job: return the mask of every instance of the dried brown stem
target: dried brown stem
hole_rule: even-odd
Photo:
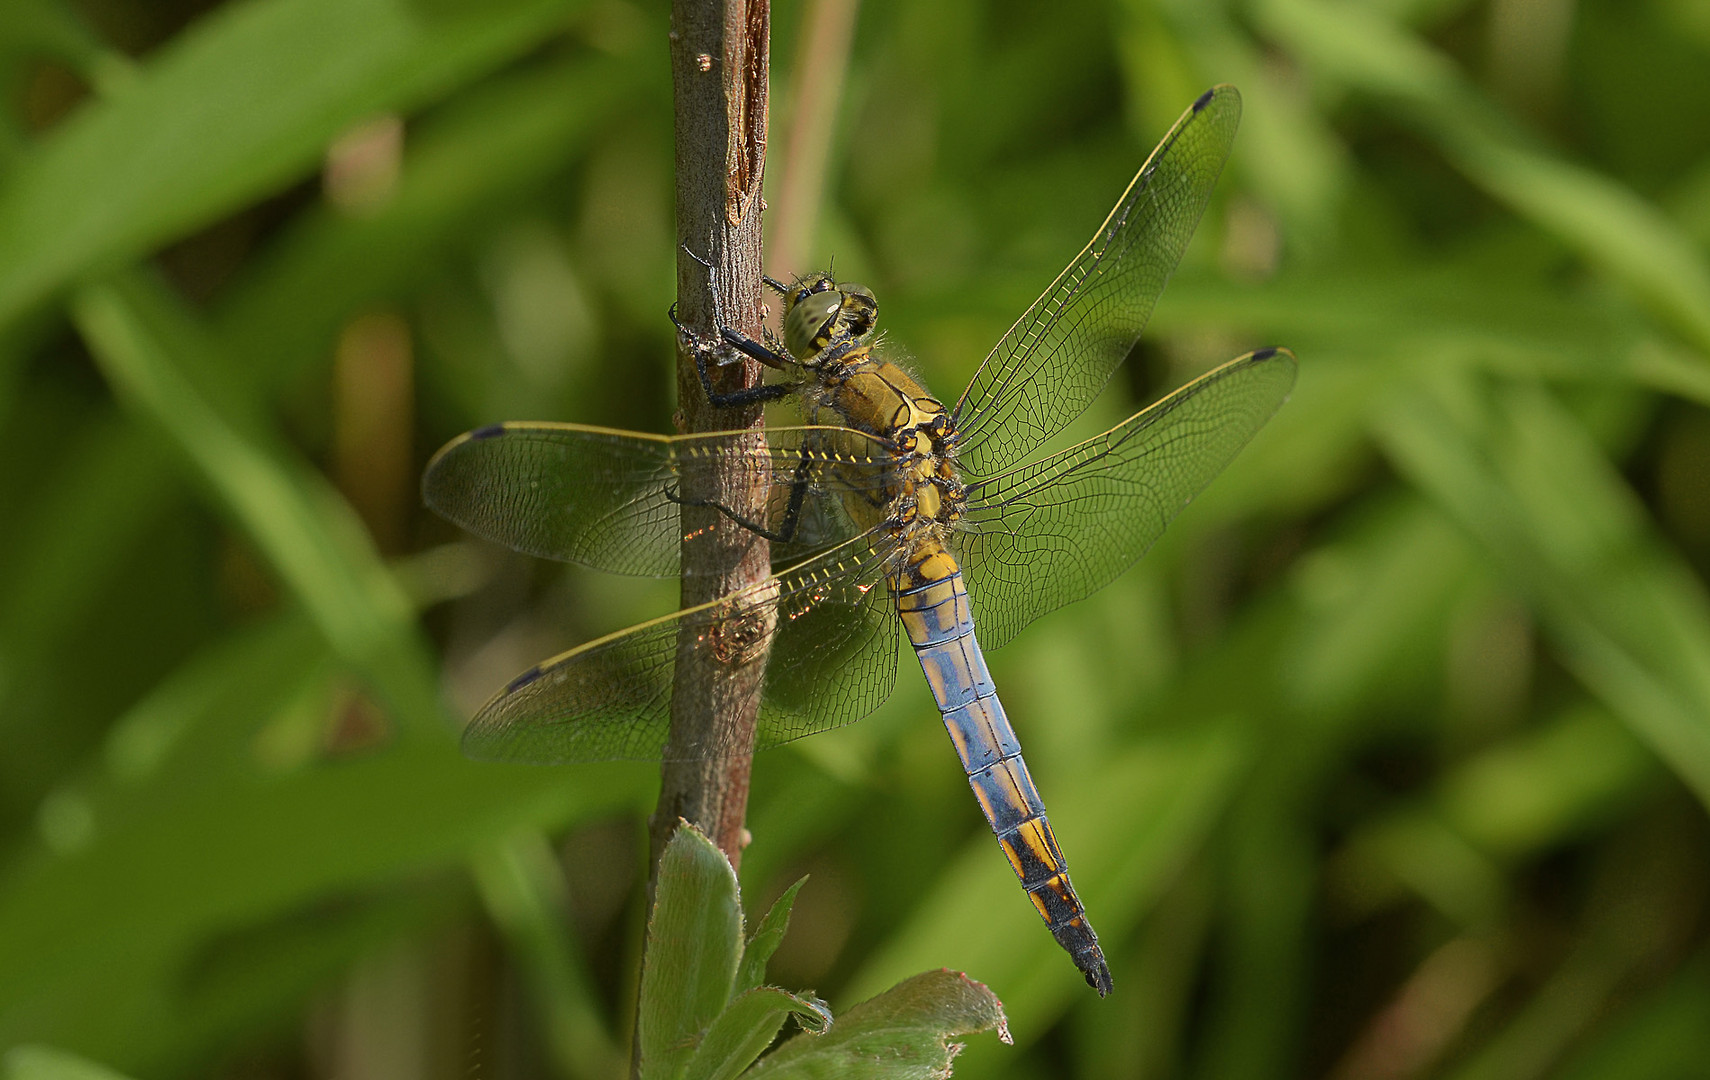
[[[716,342],[715,311],[726,325],[757,337],[761,322],[761,198],[767,127],[769,19],[768,0],[673,0],[671,52],[675,97],[678,252],[678,318],[704,342]],[[736,865],[740,858],[754,728],[758,714],[764,656],[742,663],[722,663],[705,648],[697,648],[690,629],[679,640],[670,737],[659,800],[650,828],[653,867],[680,817],[699,825]],[[762,580],[769,573],[769,548],[762,538],[719,522],[716,509],[684,506],[683,534],[703,536],[683,549],[683,607],[703,604]],[[699,379],[689,341],[679,346],[679,427],[686,432],[731,431],[734,442],[764,448],[761,409],[714,409]],[[764,506],[765,489],[756,490],[754,469],[711,478],[709,489],[683,492],[692,499],[710,499],[733,508]],[[747,359],[714,367],[717,391],[725,392],[759,384],[761,366]],[[710,760],[673,760],[684,748],[710,745],[734,748],[727,756]]]

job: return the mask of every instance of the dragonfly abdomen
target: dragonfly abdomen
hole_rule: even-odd
[[[1102,996],[1111,990],[1111,975],[1084,908],[1072,887],[1064,858],[1049,823],[1044,805],[1022,757],[1018,740],[998,698],[975,634],[963,576],[947,551],[909,561],[915,573],[891,582],[896,605],[981,809],[1029,897],[1059,944],[1068,952],[1091,986]]]

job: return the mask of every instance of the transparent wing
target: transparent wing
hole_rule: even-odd
[[[1227,85],[1214,88],[1194,103],[1159,144],[1089,244],[1015,323],[980,367],[953,412],[962,441],[961,464],[971,477],[991,476],[1015,464],[1078,416],[1095,398],[1138,339],[1191,237],[1231,148],[1241,112],[1239,92]]]
[[[1285,401],[1295,380],[1296,360],[1288,351],[1266,349],[1227,363],[1100,435],[1057,454],[969,487],[968,527],[957,544],[982,642],[992,649],[1004,644],[1035,618],[1101,588],[1144,554],[1187,503],[1218,474]]]
[[[796,483],[807,483],[794,540],[775,549],[774,565],[789,565],[810,552],[847,539],[854,530],[832,493],[876,486],[884,477],[882,447],[868,436],[842,428],[804,427],[768,429],[764,448],[747,432],[659,436],[572,424],[506,423],[479,429],[454,439],[437,453],[424,472],[423,498],[432,509],[477,535],[525,553],[632,575],[667,577],[678,575],[683,531],[680,506],[670,496],[702,489],[713,470],[734,468],[751,479],[746,486],[757,494],[752,520],[770,529],[782,524]],[[714,528],[741,528],[730,519],[716,516]]]
[[[482,708],[463,733],[463,750],[472,758],[544,764],[619,759],[659,759],[669,727],[673,678],[680,647],[703,652],[718,663],[764,679],[756,749],[763,749],[858,720],[886,701],[895,684],[898,622],[882,580],[886,551],[861,536],[726,599],[648,622],[580,647],[522,673]],[[717,757],[729,748],[709,745],[681,749],[684,758]]]

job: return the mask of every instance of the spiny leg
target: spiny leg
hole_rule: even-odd
[[[789,543],[793,541],[798,530],[801,510],[811,481],[810,468],[811,457],[805,447],[797,462],[789,499],[782,520],[775,531],[738,513],[718,500],[685,498],[669,485],[663,490],[667,500],[679,505],[714,508],[730,520],[769,541],[777,543]]]
[[[770,367],[780,368],[796,362],[786,353],[774,348],[769,344],[763,343],[719,322],[717,327],[722,339],[730,346]]]
[[[695,332],[676,317],[676,304],[672,304],[669,316],[677,330],[691,342],[697,373],[709,403],[718,408],[740,408],[778,400],[794,392],[797,388],[790,383],[767,384],[730,392],[721,392],[714,389],[708,359],[714,349],[704,346]],[[734,347],[769,366],[780,367],[786,362],[779,354],[723,325],[720,321],[718,326],[721,336]]]
[[[714,322],[722,339],[729,345],[767,366],[782,369],[797,362],[787,351],[777,347],[776,340],[769,328],[764,328],[765,342],[758,341],[730,327],[724,322],[721,312],[714,310]],[[764,273],[761,279],[764,284],[781,296],[788,293],[790,286]],[[716,272],[713,263],[697,254],[685,244],[683,251],[707,269],[710,275]],[[676,319],[674,303],[670,316],[680,333],[688,334],[692,338],[696,335]],[[698,368],[701,372],[703,384],[708,383],[704,363],[700,363],[701,352],[697,351]],[[770,400],[780,395],[773,395],[761,400]],[[713,393],[708,385],[709,399]],[[749,393],[753,391],[741,391],[736,394]],[[785,392],[795,388],[787,387]]]

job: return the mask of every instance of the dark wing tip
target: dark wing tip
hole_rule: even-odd
[[[469,438],[473,440],[483,440],[500,436],[506,432],[506,426],[502,423],[497,423],[475,429],[469,433]]]
[[[532,667],[515,677],[505,688],[505,694],[513,693],[542,677],[543,669],[537,665]]]
[[[1202,110],[1211,100],[1215,94],[1217,87],[1209,88],[1197,98],[1193,104],[1192,109],[1196,113]]]
[[[1298,365],[1298,359],[1289,348],[1280,346],[1270,346],[1255,350],[1235,361],[1231,361],[1231,366],[1236,365],[1245,366],[1262,364],[1295,370]]]

